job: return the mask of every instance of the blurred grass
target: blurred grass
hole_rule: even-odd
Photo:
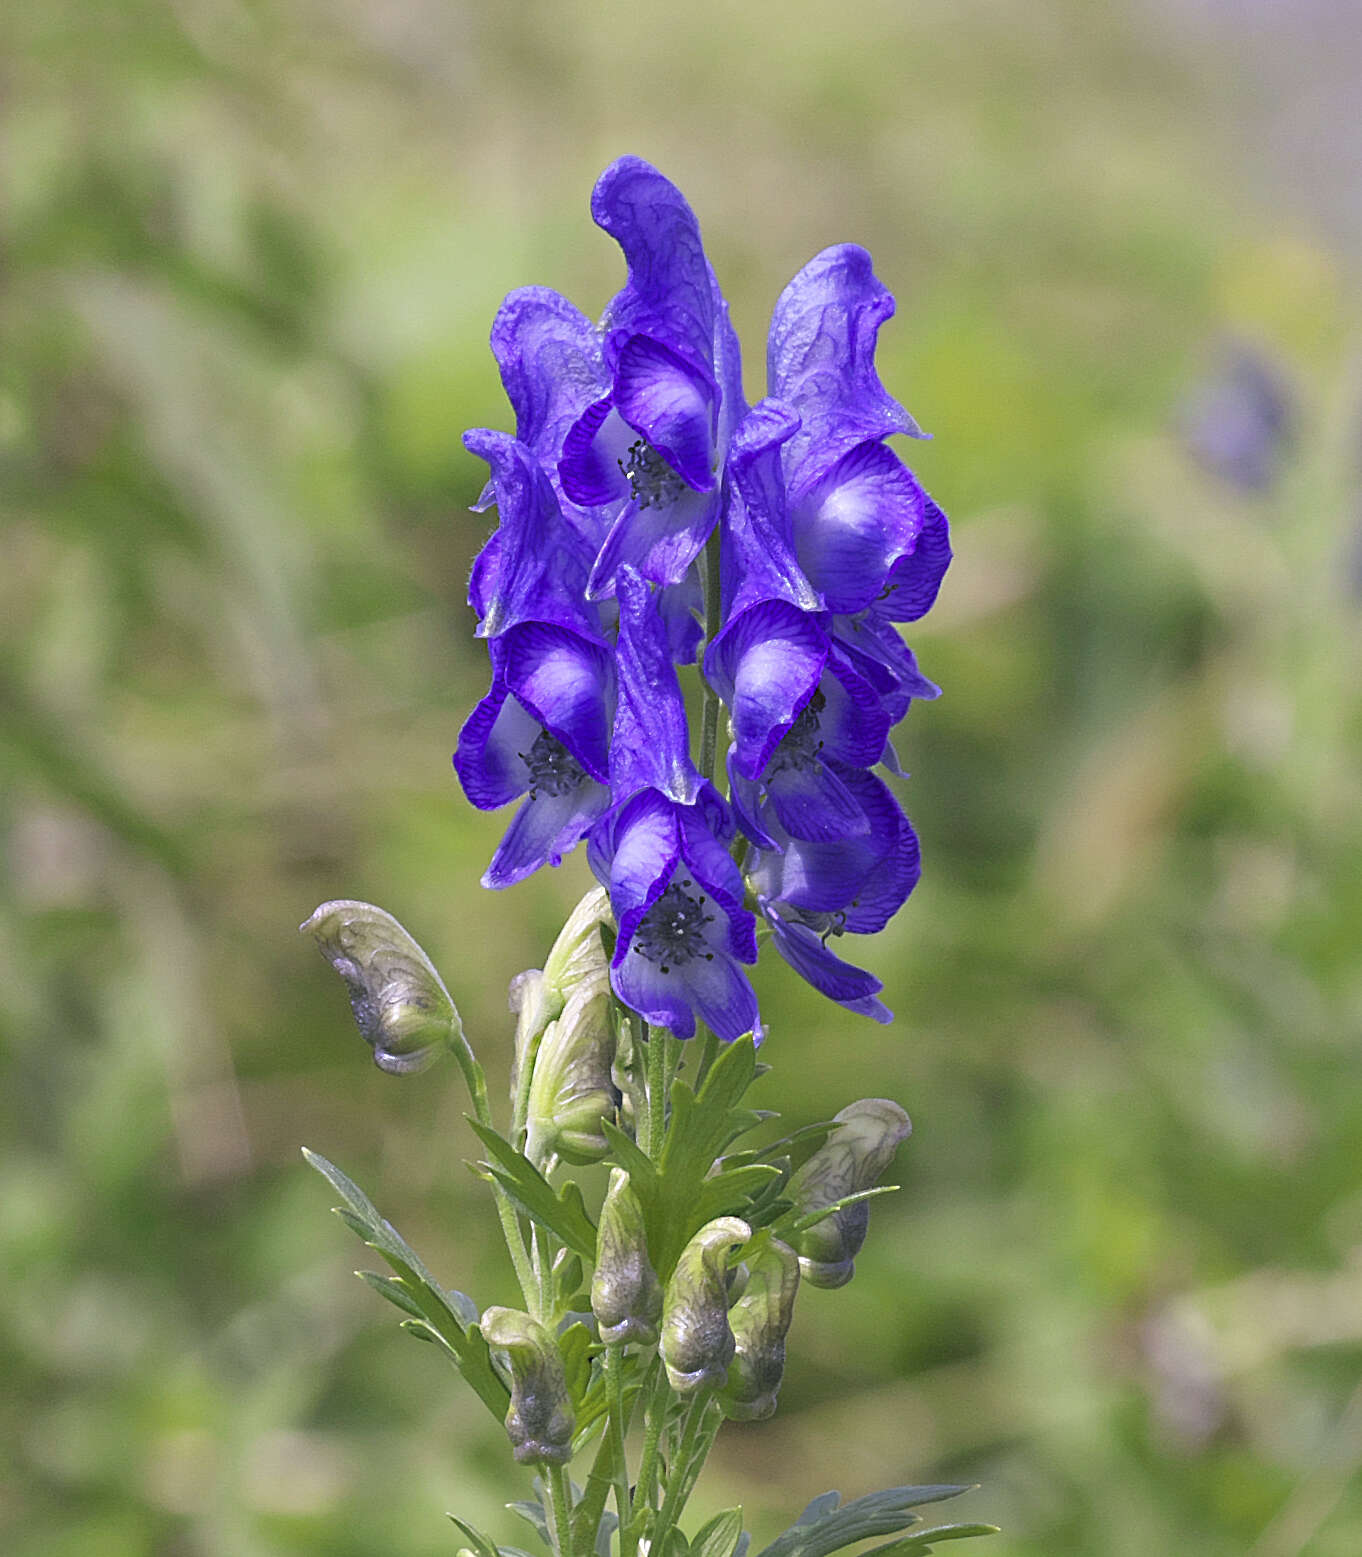
[[[496,1079],[507,1071],[506,980],[541,956],[585,878],[582,862],[498,897],[475,885],[502,825],[461,802],[447,755],[485,676],[462,591],[486,522],[465,513],[483,478],[458,441],[464,426],[508,420],[484,339],[502,293],[542,281],[596,312],[618,284],[617,254],[586,218],[593,176],[625,149],[651,157],[688,192],[743,334],[755,397],[768,308],[790,273],[829,241],[864,241],[901,304],[880,351],[885,379],[936,436],[910,456],[954,519],[958,557],[938,609],[911,639],[946,696],[912,715],[905,744],[927,875],[905,914],[869,951],[900,1018],[883,1032],[808,997],[776,966],[759,975],[777,1069],[760,1100],[801,1121],[867,1092],[901,1097],[918,1126],[850,1289],[804,1295],[778,1418],[725,1432],[702,1502],[743,1501],[760,1539],[827,1485],[853,1495],[890,1480],[978,1479],[969,1512],[1005,1524],[998,1556],[1350,1557],[1362,1542],[1362,1174],[1358,475],[1362,449],[1355,264],[1301,195],[1266,183],[1235,74],[1249,39],[1230,0],[1171,37],[1156,8],[871,2],[835,17],[815,5],[462,5],[201,1],[53,5],[4,17],[0,390],[6,565],[0,572],[2,1247],[0,1423],[8,1456],[0,1545],[21,1557],[451,1552],[445,1506],[517,1539],[498,1506],[514,1492],[495,1433],[347,1275],[355,1254],[296,1152],[306,1142],[351,1170],[443,1274],[489,1302],[507,1298],[452,1071],[400,1085],[369,1068],[331,975],[292,929],[324,897],[366,896],[397,912],[438,959]],[[1230,340],[1248,341],[1290,384],[1296,432],[1273,487],[1246,494],[1189,457],[1179,418]]]

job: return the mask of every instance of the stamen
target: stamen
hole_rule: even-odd
[[[629,483],[632,497],[640,508],[663,507],[675,501],[685,489],[685,482],[646,440],[640,437],[627,449],[627,459],[617,459],[618,467]]]
[[[527,753],[517,753],[529,771],[531,800],[542,794],[557,798],[567,794],[580,785],[585,776],[584,770],[563,743],[546,730],[541,730]]]
[[[810,700],[775,749],[768,767],[768,775],[792,768],[804,768],[812,765],[826,743],[819,735],[821,713],[826,706],[827,699],[821,689],[815,689]]]
[[[631,949],[649,961],[658,963],[659,971],[665,974],[698,956],[713,961],[713,953],[705,949],[705,927],[715,921],[715,914],[702,912],[707,899],[704,894],[692,895],[683,889],[693,884],[688,876],[681,884],[671,883],[643,918],[634,935]]]

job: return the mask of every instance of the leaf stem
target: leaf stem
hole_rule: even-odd
[[[691,1402],[678,1450],[669,1468],[666,1497],[651,1536],[650,1549],[661,1550],[667,1535],[678,1520],[699,1472],[698,1457],[702,1462],[703,1454],[697,1456],[705,1418],[712,1400],[712,1391],[707,1388],[701,1390]]]
[[[659,1359],[654,1359],[655,1375],[653,1392],[648,1401],[645,1419],[645,1435],[630,1524],[626,1538],[622,1531],[620,1557],[635,1557],[645,1522],[652,1509],[660,1443],[670,1404],[670,1391],[665,1371]]]
[[[650,1027],[647,1048],[648,1137],[647,1152],[654,1162],[660,1161],[665,1130],[665,1103],[667,1088],[667,1030],[657,1027]]]
[[[561,1465],[545,1465],[544,1470],[544,1481],[548,1491],[558,1557],[574,1557],[571,1522],[571,1500],[565,1467]]]

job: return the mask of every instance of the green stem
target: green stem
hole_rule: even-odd
[[[661,1550],[669,1532],[679,1518],[690,1490],[698,1476],[699,1466],[695,1464],[706,1414],[712,1398],[712,1391],[707,1388],[701,1390],[692,1400],[677,1453],[669,1469],[666,1497],[651,1536],[650,1549]]]
[[[535,1273],[529,1259],[518,1216],[513,1204],[500,1185],[492,1184],[498,1216],[508,1251],[526,1307],[533,1311],[538,1287]]]
[[[534,1317],[552,1329],[554,1317],[552,1262],[552,1253],[547,1231],[537,1223],[533,1223],[532,1230],[533,1271],[536,1279],[537,1306],[532,1307],[531,1311]]]
[[[573,1538],[578,1551],[593,1551],[602,1513],[611,1489],[615,1484],[617,1469],[614,1438],[607,1425],[582,1496],[573,1513]]]
[[[571,1523],[571,1501],[565,1466],[547,1464],[544,1468],[544,1481],[548,1491],[553,1526],[558,1557],[574,1557]]]
[[[647,1406],[643,1449],[633,1503],[633,1510],[627,1537],[622,1532],[620,1557],[636,1557],[639,1541],[652,1507],[661,1439],[670,1403],[670,1391],[665,1371],[659,1359],[654,1359],[655,1374],[654,1389]]]
[[[665,1130],[665,1101],[667,1089],[667,1032],[664,1028],[650,1027],[647,1048],[648,1133],[647,1152],[654,1162],[660,1161]]]
[[[720,533],[717,525],[706,544],[704,596],[706,624],[706,646],[713,641],[720,628]],[[699,768],[702,775],[713,782],[717,760],[718,730],[720,698],[705,681],[702,710],[700,756]]]
[[[608,1344],[605,1349],[604,1365],[607,1388],[609,1393],[609,1411],[607,1432],[614,1445],[615,1495],[620,1528],[625,1529],[632,1516],[632,1505],[630,1496],[625,1443],[626,1428],[623,1383],[624,1356],[622,1346]]]

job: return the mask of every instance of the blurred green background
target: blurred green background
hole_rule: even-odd
[[[903,915],[868,951],[900,1018],[883,1030],[809,996],[777,962],[758,973],[776,1068],[754,1100],[802,1123],[866,1093],[902,1099],[918,1125],[850,1288],[802,1296],[779,1417],[723,1433],[699,1507],[742,1501],[761,1541],[820,1490],[942,1479],[982,1482],[959,1510],[1004,1524],[995,1557],[1353,1557],[1362,1547],[1362,823],[1359,260],[1362,54],[1346,2],[1006,0],[474,5],[451,0],[50,0],[0,21],[0,453],[5,531],[0,577],[0,968],[1,1548],[15,1557],[424,1557],[457,1549],[445,1507],[520,1540],[501,1504],[525,1486],[479,1406],[349,1273],[360,1254],[297,1153],[305,1142],[350,1170],[444,1277],[488,1303],[511,1297],[452,1066],[403,1083],[372,1068],[333,975],[293,928],[325,897],[368,897],[398,914],[440,962],[497,1086],[507,1071],[507,980],[537,962],[587,877],[582,859],[500,896],[476,885],[504,821],[463,803],[447,759],[486,673],[462,594],[487,521],[466,512],[484,477],[458,440],[467,425],[509,425],[485,332],[506,290],[540,281],[597,313],[620,282],[619,254],[587,217],[594,176],[624,150],[650,157],[687,192],[738,320],[756,399],[769,306],[792,272],[828,242],[862,241],[900,302],[880,348],[883,377],[936,438],[905,452],[954,520],[957,558],[936,611],[909,635],[944,697],[911,713],[903,742],[927,873]]]

